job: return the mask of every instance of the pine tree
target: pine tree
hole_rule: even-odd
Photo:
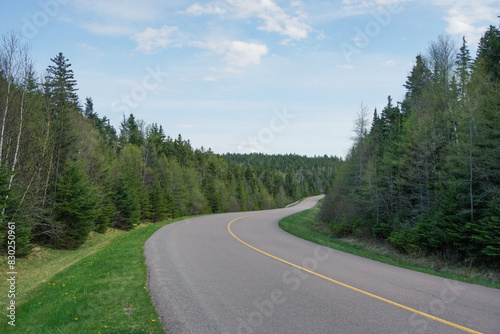
[[[404,85],[403,85],[407,90],[402,106],[402,111],[407,117],[412,111],[419,113],[425,112],[425,108],[426,98],[425,94],[429,89],[432,75],[431,70],[427,67],[427,62],[422,55],[418,55],[414,66]]]
[[[78,105],[78,97],[76,93],[77,90],[76,85],[76,81],[74,78],[74,74],[68,59],[60,52],[57,56],[51,59],[54,65],[50,65],[47,70],[47,74],[45,78],[45,94],[50,101],[58,107],[64,104],[76,106]]]
[[[150,192],[151,214],[152,222],[156,222],[164,220],[168,217],[168,213],[167,200],[164,192],[159,183],[160,182],[155,182]]]
[[[466,92],[466,87],[469,82],[471,73],[471,69],[472,61],[465,37],[463,37],[463,42],[458,54],[457,53],[456,66],[456,75],[458,79],[459,89],[459,95],[461,99],[464,99]]]
[[[500,30],[494,26],[490,26],[487,32],[483,36],[480,41],[477,52],[477,60],[484,63],[484,67],[493,80],[500,81]]]
[[[65,166],[61,177],[56,186],[57,189],[54,195],[54,217],[55,223],[62,227],[62,235],[60,239],[52,242],[58,247],[72,249],[77,248],[83,244],[94,227],[95,221],[100,214],[99,200],[96,196],[96,190],[80,166],[75,162],[69,161]]]
[[[87,118],[90,119],[95,119],[97,115],[95,114],[94,110],[94,106],[93,101],[91,97],[87,97],[86,99],[86,103],[85,103],[83,115]]]
[[[99,216],[96,218],[94,230],[99,233],[105,233],[111,225],[111,219],[116,213],[116,208],[112,200],[114,194],[112,191],[108,191],[102,198],[100,205],[101,210]]]
[[[114,226],[126,230],[130,230],[141,223],[141,205],[138,193],[139,188],[140,190],[140,185],[135,176],[130,173],[125,173],[117,180],[114,191],[114,203],[116,207],[116,213],[113,218]]]
[[[120,136],[119,140],[122,147],[128,144],[132,144],[137,146],[141,146],[144,142],[144,138],[139,125],[139,122],[137,122],[133,114],[130,114],[128,118],[124,118],[120,126]]]

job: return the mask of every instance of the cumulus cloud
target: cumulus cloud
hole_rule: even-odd
[[[179,32],[177,27],[169,26],[166,25],[158,29],[148,28],[141,32],[133,35],[131,38],[137,42],[137,46],[136,50],[142,52],[146,54],[152,54],[156,52],[159,47],[164,49],[170,46],[180,46]]]
[[[254,9],[248,14],[257,16],[264,21],[264,25],[257,27],[261,30],[271,32],[276,32],[282,35],[284,35],[296,40],[307,38],[309,33],[313,29],[303,21],[306,15],[302,14],[295,16],[290,16],[280,7],[277,4],[270,0],[266,1],[240,0],[234,2],[236,6],[242,13],[246,13],[248,3],[255,3],[249,7]]]
[[[198,46],[208,49],[216,53],[224,56],[224,59],[229,66],[229,69],[241,68],[253,65],[259,65],[262,57],[268,54],[269,50],[265,44],[243,42],[241,41],[223,41],[221,42],[216,42],[198,43]]]
[[[257,27],[257,29],[270,32],[276,32],[280,34],[296,40],[307,38],[312,29],[309,25],[304,22],[306,15],[297,9],[301,3],[297,1],[292,2],[291,7],[294,8],[294,14],[290,15],[286,11],[271,0],[226,0],[223,2],[214,2],[203,6],[197,3],[189,7],[186,11],[187,14],[198,16],[204,14],[227,14],[235,18],[244,18],[246,19],[257,18],[263,21],[263,24]]]
[[[484,33],[489,25],[497,20],[496,16],[500,9],[498,1],[486,0],[477,0],[473,2],[464,0],[441,0],[437,3],[449,7],[447,14],[444,19],[448,24],[446,29],[449,34],[461,36],[465,36],[469,43],[474,45],[478,43],[480,38]]]

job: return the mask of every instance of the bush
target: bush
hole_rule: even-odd
[[[378,239],[381,240],[387,240],[390,236],[393,231],[393,227],[389,224],[384,222],[379,222],[378,224],[374,224],[372,228],[373,235]]]
[[[339,238],[346,237],[352,234],[352,229],[350,225],[345,222],[335,222],[335,221],[330,223],[330,231],[334,236]]]
[[[393,246],[400,251],[406,253],[410,253],[415,252],[419,249],[414,244],[413,235],[412,231],[407,229],[401,230],[393,230],[390,235],[388,239]]]

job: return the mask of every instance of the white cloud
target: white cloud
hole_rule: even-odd
[[[469,45],[477,45],[481,37],[487,29],[488,25],[498,21],[496,16],[500,10],[500,3],[496,0],[478,0],[474,1],[462,0],[439,0],[436,4],[448,7],[447,14],[444,19],[448,24],[446,30],[449,34],[461,36],[465,36]]]
[[[204,7],[197,3],[187,8],[186,13],[191,15],[198,16],[206,14],[224,14],[228,11],[220,6],[209,4],[205,6]]]
[[[385,67],[391,67],[395,66],[396,62],[394,60],[390,59],[390,60],[385,61],[379,64],[382,66]]]
[[[159,29],[147,28],[142,32],[134,34],[131,38],[136,41],[138,45],[136,50],[140,51],[146,54],[154,54],[159,47],[164,49],[170,46],[179,46],[180,44],[178,28],[165,25]]]
[[[266,23],[265,25],[258,27],[258,29],[270,32],[277,32],[282,35],[298,40],[308,37],[308,33],[313,29],[310,26],[303,22],[304,17],[303,15],[291,17],[280,7],[270,0],[268,1],[259,1],[260,6],[257,5],[255,14]],[[241,0],[242,3],[248,2],[248,0]]]
[[[253,65],[259,65],[262,57],[268,54],[269,50],[265,44],[254,43],[250,43],[239,41],[223,41],[221,42],[195,43],[197,46],[208,49],[220,55],[224,55],[224,59],[229,66],[228,70],[236,71],[237,68],[241,68]]]
[[[228,14],[235,18],[259,18],[265,23],[256,29],[271,32],[276,32],[280,34],[296,40],[307,38],[309,33],[313,30],[309,25],[304,22],[306,15],[298,10],[300,3],[298,0],[291,3],[291,7],[296,9],[294,15],[287,14],[284,9],[271,0],[226,0],[223,2],[216,2],[203,6],[197,3],[189,7],[185,13],[198,16],[204,14]]]

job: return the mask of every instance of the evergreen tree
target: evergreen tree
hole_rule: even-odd
[[[462,100],[465,97],[467,84],[469,83],[471,72],[472,59],[470,55],[465,37],[463,37],[463,43],[457,56],[456,63],[456,75],[458,79],[459,87],[459,95]]]
[[[94,108],[93,101],[91,97],[87,97],[86,100],[85,106],[84,107],[84,111],[83,115],[87,118],[89,119],[93,119],[97,116],[94,112]]]
[[[414,66],[404,85],[403,85],[407,90],[402,106],[402,112],[406,115],[410,114],[412,111],[421,113],[426,111],[425,107],[427,98],[426,93],[429,89],[432,74],[427,65],[427,62],[422,55],[418,55]]]
[[[89,234],[95,226],[95,221],[100,214],[100,210],[99,206],[100,202],[95,190],[88,177],[77,163],[71,161],[65,164],[63,173],[59,181],[56,186],[57,190],[54,195],[54,216],[55,224],[59,225],[62,229],[62,235],[58,240],[54,240],[54,245],[57,247],[73,249],[77,248],[85,242]]]
[[[116,213],[113,218],[114,226],[126,230],[130,230],[141,223],[141,205],[138,193],[140,186],[135,176],[130,173],[123,173],[116,182],[114,192],[113,201],[116,208]]]
[[[101,208],[99,216],[96,218],[94,230],[99,233],[105,233],[111,225],[111,221],[112,217],[116,214],[116,207],[112,200],[114,195],[112,191],[108,191],[103,197],[102,195],[102,200],[100,204],[100,208]]]
[[[500,30],[494,26],[490,26],[487,32],[483,36],[480,41],[477,52],[477,61],[484,63],[484,67],[493,80],[500,81]]]
[[[151,218],[153,222],[156,222],[164,220],[168,217],[168,209],[167,200],[164,192],[159,183],[160,182],[155,182],[150,193],[151,213]]]
[[[138,123],[135,118],[133,114],[130,114],[128,118],[124,118],[120,126],[120,142],[123,148],[127,144],[132,144],[137,146],[141,146],[144,142],[144,138]]]
[[[60,52],[57,56],[51,59],[54,65],[49,65],[45,79],[45,93],[48,99],[54,103],[57,108],[64,104],[69,104],[74,106],[78,106],[78,97],[76,93],[77,90],[76,85],[76,81],[74,78],[74,74],[68,59]]]

